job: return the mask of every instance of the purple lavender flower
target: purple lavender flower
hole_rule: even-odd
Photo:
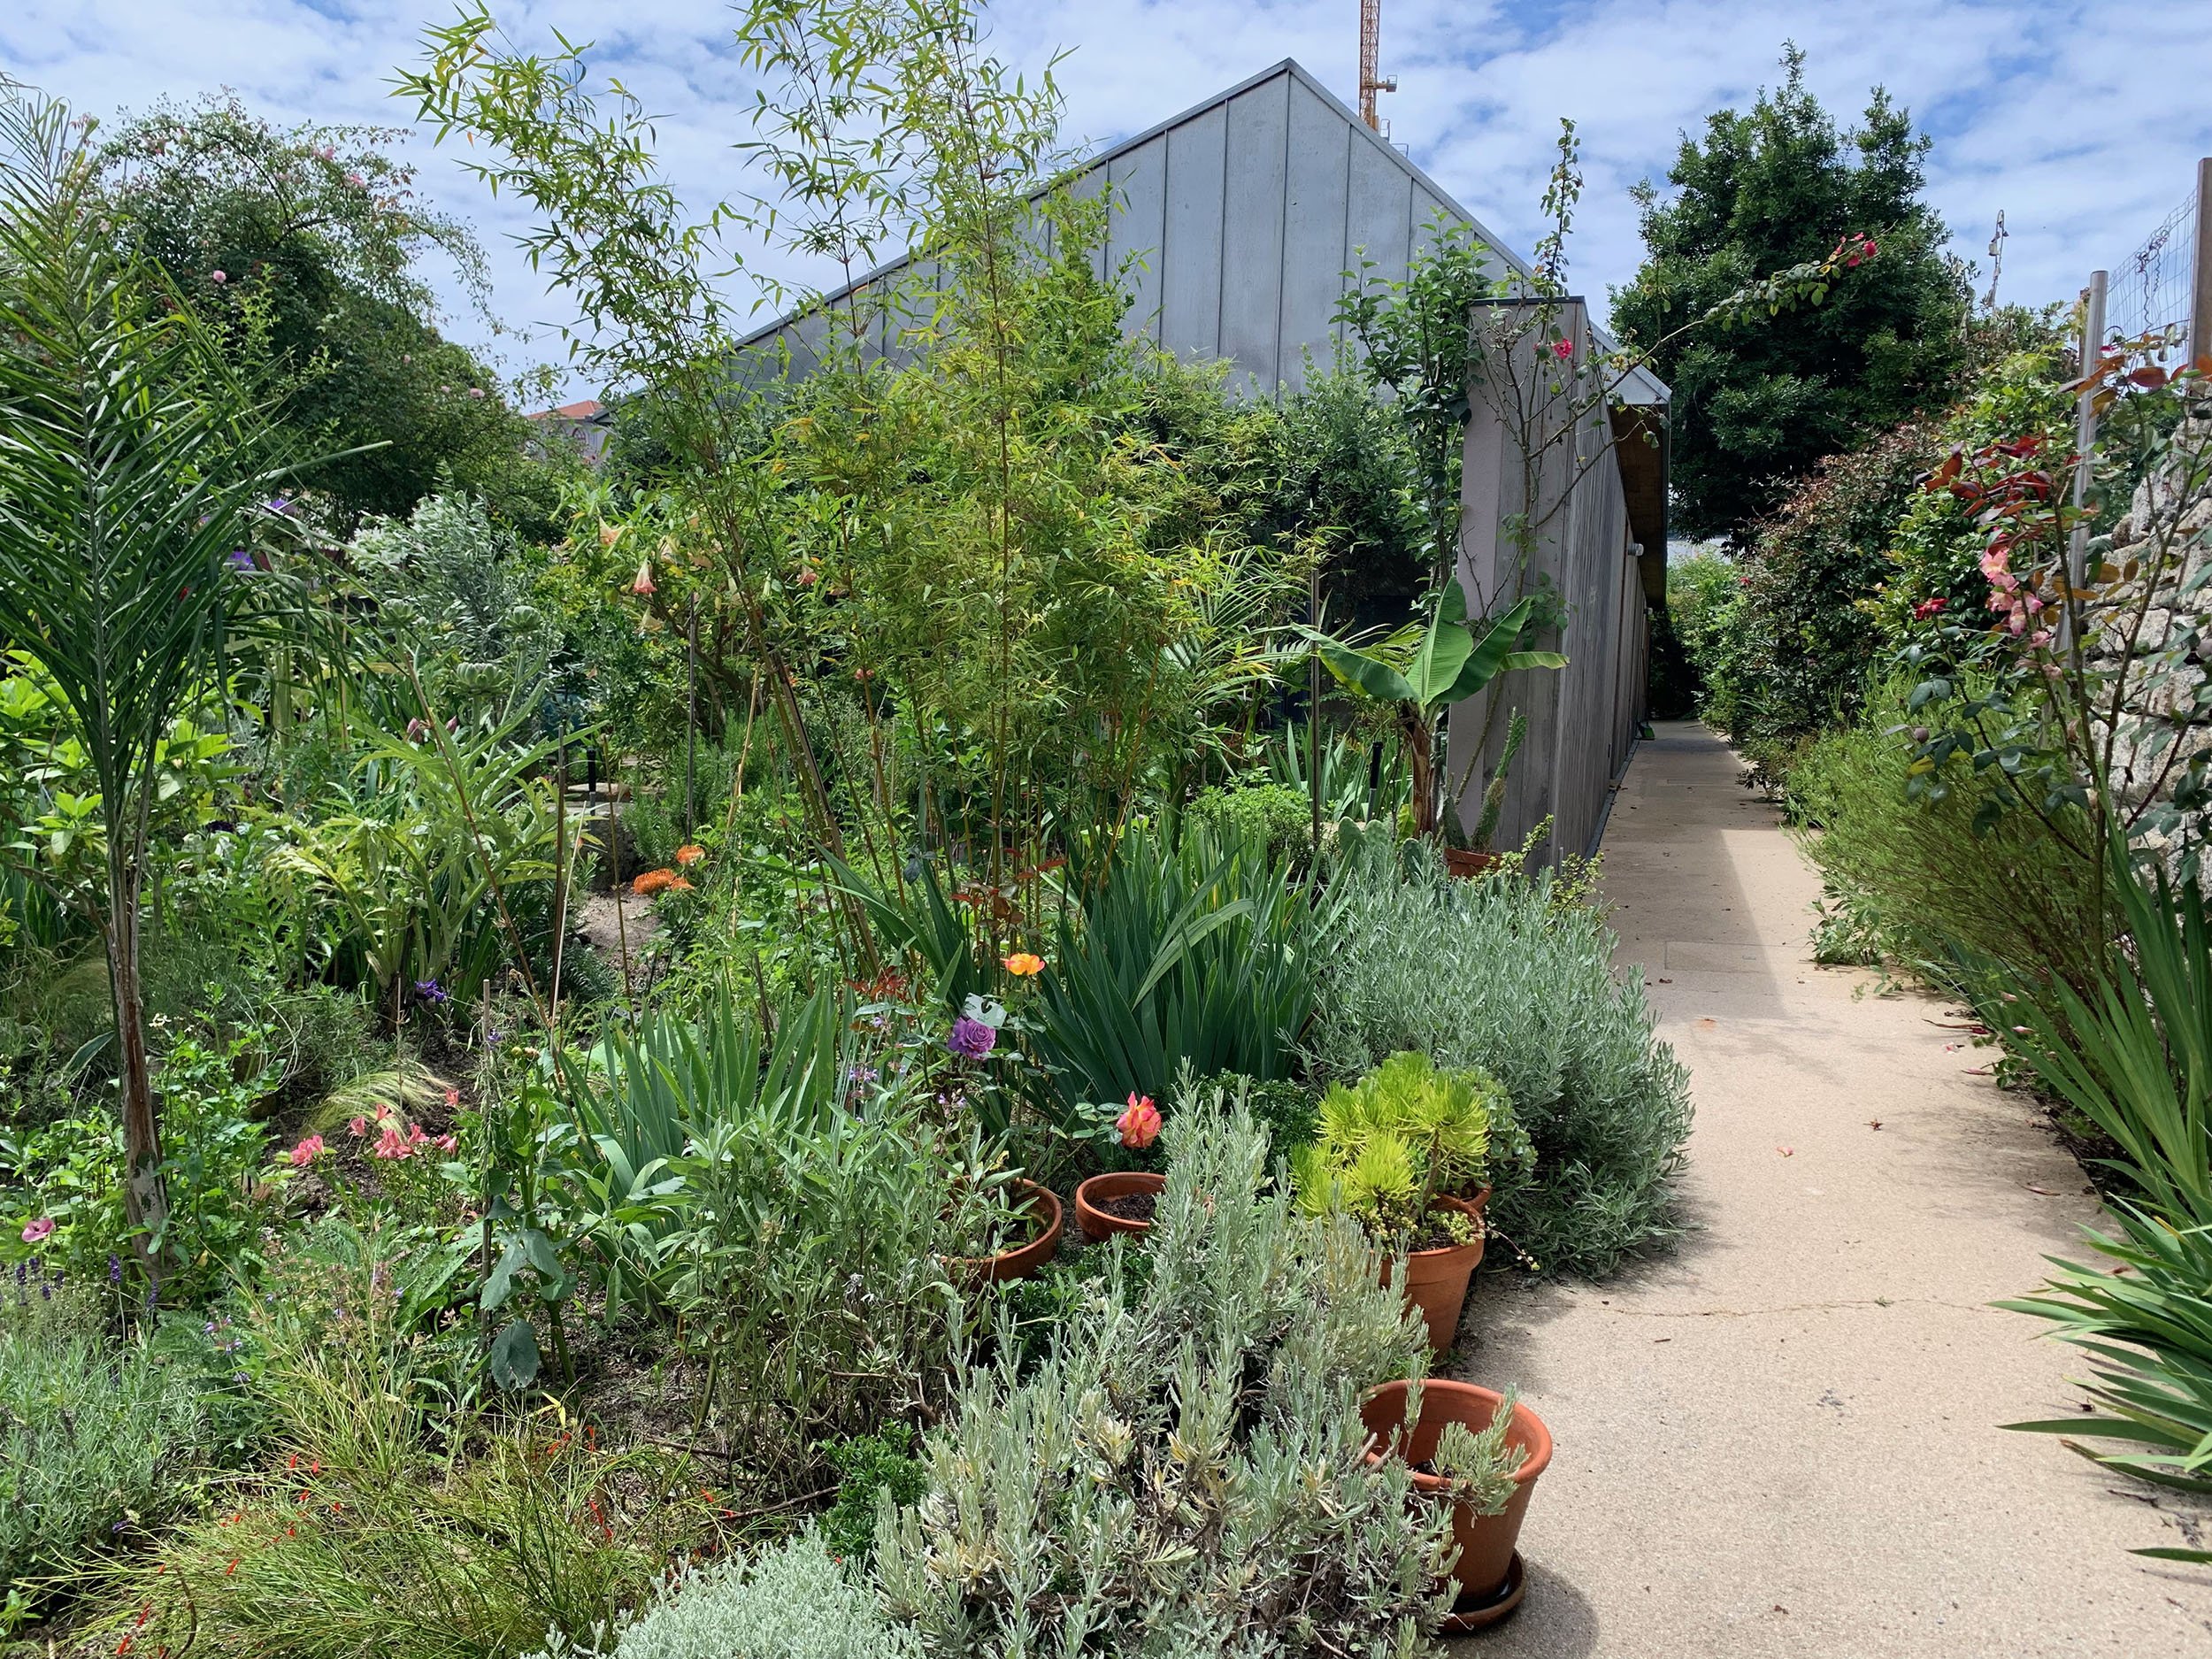
[[[996,1032],[989,1025],[964,1015],[955,1020],[947,1045],[955,1053],[969,1059],[979,1059],[988,1055],[995,1046]]]
[[[109,1278],[111,1286],[120,1286],[122,1279],[122,1263],[117,1256],[111,1254],[109,1260]]]

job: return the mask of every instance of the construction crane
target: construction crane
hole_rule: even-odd
[[[1381,78],[1379,65],[1381,0],[1361,0],[1360,12],[1361,34],[1360,54],[1360,107],[1362,118],[1371,129],[1380,132],[1376,97],[1379,91],[1397,91],[1396,77]]]

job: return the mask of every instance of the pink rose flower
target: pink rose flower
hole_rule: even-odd
[[[1140,1095],[1133,1092],[1129,1096],[1125,1110],[1118,1118],[1116,1125],[1122,1145],[1128,1149],[1139,1150],[1149,1146],[1157,1136],[1162,1127],[1162,1118],[1149,1096]]]

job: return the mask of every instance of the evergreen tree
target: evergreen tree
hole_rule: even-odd
[[[1928,138],[1915,132],[1908,112],[1875,88],[1858,128],[1843,133],[1803,82],[1804,54],[1792,44],[1784,50],[1785,83],[1762,94],[1748,114],[1725,109],[1709,117],[1701,140],[1686,135],[1668,180],[1678,193],[1664,202],[1647,180],[1638,188],[1647,257],[1632,281],[1612,293],[1612,321],[1630,341],[1654,342],[1764,272],[1822,257],[1848,233],[1872,237],[1878,255],[1843,273],[1822,305],[1787,310],[1752,329],[1698,332],[1657,351],[1653,367],[1674,389],[1672,466],[1677,526],[1693,536],[1725,535],[1740,541],[1815,465],[1950,398],[1965,357],[1962,326],[1970,302],[1964,271],[1941,251],[1948,232],[1922,196]]]

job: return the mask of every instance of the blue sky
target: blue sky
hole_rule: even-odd
[[[2200,1],[1841,0],[1789,9],[1743,0],[1577,0],[1554,4],[1478,0],[1384,0],[1383,64],[1402,88],[1381,101],[1394,139],[1497,234],[1524,250],[1538,232],[1535,210],[1561,114],[1580,124],[1588,186],[1572,253],[1575,284],[1596,298],[1633,270],[1639,250],[1630,185],[1663,177],[1683,131],[1772,81],[1786,35],[1809,52],[1809,81],[1836,112],[1855,113],[1878,81],[1936,137],[1930,189],[1963,256],[1981,262],[1997,211],[2008,218],[2002,298],[2068,300],[2097,265],[2117,269],[2193,188],[2196,157],[2212,153],[2212,105],[2201,90],[2212,58],[2212,5]],[[412,61],[424,22],[452,16],[449,0],[18,0],[0,16],[0,68],[104,116],[228,86],[273,119],[403,124],[406,111],[385,95],[398,66]],[[1348,102],[1355,101],[1357,0],[1026,0],[990,12],[1000,56],[1033,66],[1061,47],[1069,138],[1104,142],[1142,128],[1285,57],[1295,57]],[[665,165],[687,198],[703,205],[743,186],[728,144],[742,133],[749,87],[728,49],[728,12],[710,0],[494,0],[494,14],[518,40],[542,46],[553,29],[600,44],[602,58],[658,112]],[[415,141],[427,189],[441,206],[476,222],[491,257],[499,313],[532,331],[493,347],[511,371],[558,357],[565,310],[510,246],[519,209],[493,200],[423,138]],[[482,326],[457,315],[452,332],[480,344]]]

